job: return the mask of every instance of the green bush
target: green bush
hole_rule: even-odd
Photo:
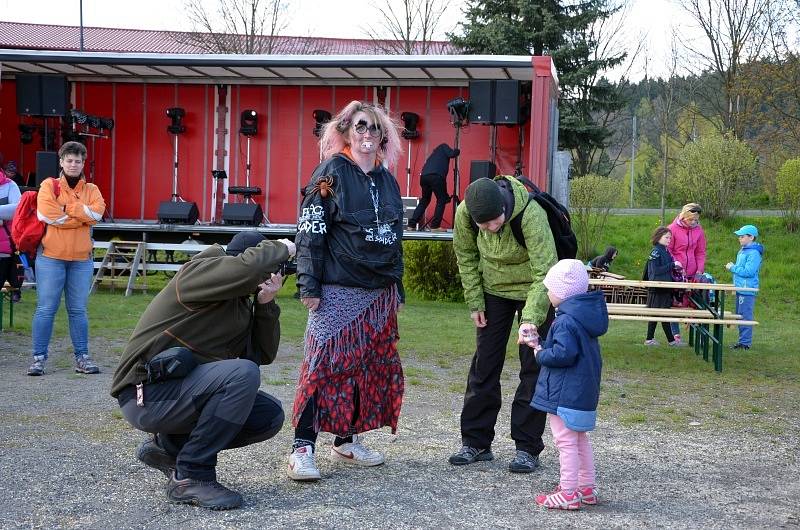
[[[621,181],[612,178],[591,174],[571,180],[569,205],[572,218],[572,224],[578,240],[578,259],[586,260],[595,257],[598,252],[597,243],[603,239],[603,233],[610,210],[615,203],[622,194]]]
[[[426,300],[431,300],[463,302],[463,290],[451,241],[403,241],[405,270],[404,277],[404,285],[406,289]]]
[[[734,138],[717,135],[711,135],[689,144],[680,151],[674,178],[668,184],[683,203],[694,202],[701,204],[703,208],[703,215],[712,219],[720,219],[728,217],[732,212],[740,207],[747,196],[758,191],[759,176],[756,158],[750,148],[743,142]]]
[[[794,158],[786,161],[776,174],[776,190],[777,200],[784,213],[784,220],[787,230],[794,233],[800,226],[800,158]]]

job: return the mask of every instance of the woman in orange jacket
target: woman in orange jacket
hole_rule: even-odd
[[[36,376],[43,375],[54,319],[64,293],[70,333],[76,361],[75,372],[89,374],[99,373],[99,368],[91,359],[88,349],[88,326],[87,303],[92,281],[93,269],[91,226],[100,221],[105,209],[104,199],[96,186],[85,181],[83,169],[87,154],[85,146],[77,142],[67,142],[59,150],[61,172],[58,179],[48,179],[42,182],[37,199],[37,217],[48,226],[36,256],[37,304],[32,323],[33,362],[28,371],[28,375]]]

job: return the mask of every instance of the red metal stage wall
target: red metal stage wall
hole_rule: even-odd
[[[178,192],[183,199],[197,202],[202,222],[211,220],[213,205],[211,200],[214,138],[215,85],[72,82],[74,107],[89,114],[112,117],[116,123],[109,139],[87,139],[89,158],[86,171],[103,192],[111,216],[116,220],[155,221],[159,203],[172,197],[173,136],[166,131],[170,121],[164,112],[170,107],[184,107],[187,132],[178,136]],[[233,85],[229,87],[230,116],[228,186],[246,184],[246,138],[238,133],[241,110],[254,109],[259,115],[259,131],[250,144],[251,169],[250,186],[260,186],[264,193],[258,199],[271,223],[295,223],[301,189],[319,160],[312,110],[323,109],[334,113],[354,99],[375,101],[376,87],[354,86],[350,87]],[[455,96],[469,97],[465,87],[390,87],[385,102],[398,121],[401,112],[414,112],[420,115],[420,138],[404,144],[404,150],[410,148],[410,195],[419,195],[419,173],[428,155],[441,142],[453,145],[455,133],[446,105]],[[41,119],[16,115],[15,82],[4,80],[0,86],[0,151],[7,160],[17,160],[21,172],[35,171],[35,152],[42,148],[37,134],[32,144],[21,146],[17,127],[19,123],[41,123]],[[547,181],[547,116],[536,116],[537,112],[546,112],[547,103],[535,99],[553,97],[552,90],[537,93],[537,86],[550,88],[553,79],[534,80],[534,115],[530,125],[526,125],[522,155],[524,171],[543,187]],[[470,160],[490,160],[490,126],[471,125],[462,129],[459,197],[469,183]],[[496,162],[500,174],[513,174],[518,155],[518,127],[497,126]],[[405,151],[396,165],[390,169],[406,195],[408,155]],[[444,226],[450,227],[452,203],[446,213]],[[452,169],[448,177],[448,189],[453,189]],[[535,175],[527,172],[531,164],[537,169]],[[528,141],[532,132],[538,147]]]

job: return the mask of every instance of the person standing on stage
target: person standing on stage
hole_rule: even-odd
[[[419,203],[408,223],[408,229],[416,231],[419,222],[431,201],[431,195],[436,194],[436,204],[434,212],[429,224],[430,230],[439,230],[446,205],[450,200],[446,185],[446,179],[449,169],[450,159],[459,156],[461,150],[450,148],[449,144],[443,143],[434,149],[433,153],[427,159],[422,169],[420,181],[422,192]]]

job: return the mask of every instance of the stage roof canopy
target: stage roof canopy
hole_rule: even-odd
[[[62,74],[75,81],[101,81],[167,83],[262,84],[269,85],[341,85],[364,84],[394,86],[466,86],[471,79],[506,79],[531,80],[533,72],[532,58],[528,56],[462,55],[236,55],[74,52],[7,49],[0,49],[0,74],[3,78],[21,74]]]

